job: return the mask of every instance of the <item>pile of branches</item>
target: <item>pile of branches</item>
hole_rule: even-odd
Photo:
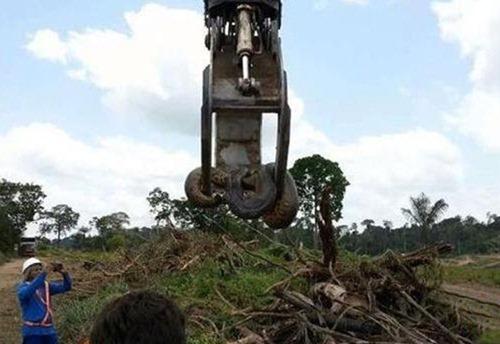
[[[268,289],[276,301],[265,309],[238,312],[245,317],[240,325],[247,324],[247,328],[239,326],[241,339],[227,344],[283,344],[287,343],[308,344],[361,343],[471,343],[470,324],[463,324],[459,313],[442,303],[432,299],[431,295],[441,284],[438,256],[451,252],[454,247],[446,244],[438,244],[407,254],[399,254],[389,251],[381,257],[349,265],[344,262],[338,262],[337,234],[333,225],[330,208],[330,191],[327,187],[323,192],[318,219],[323,252],[323,260],[306,259],[300,251],[296,250],[299,264],[289,277]],[[304,278],[310,289],[304,293],[293,288],[293,279]]]
[[[141,288],[147,287],[147,283],[154,276],[187,270],[198,265],[208,258],[216,256],[221,250],[222,242],[213,236],[202,233],[193,235],[186,232],[169,230],[164,232],[157,240],[153,240],[137,247],[118,251],[114,258],[101,261],[97,260],[84,262],[78,266],[71,267],[75,276],[75,286],[74,290],[77,296],[85,297],[93,295],[105,286],[113,282],[126,282],[130,287]]]
[[[238,308],[217,291],[221,299],[232,309],[231,313],[236,320],[230,327],[218,328],[214,321],[211,326],[205,329],[228,344],[282,344],[387,343],[471,343],[468,324],[461,324],[457,313],[432,299],[433,292],[439,287],[438,257],[453,250],[450,245],[439,244],[406,254],[398,254],[390,251],[377,258],[352,262],[337,261],[336,253],[321,261],[306,251],[286,246],[281,249],[292,251],[289,255],[294,257],[293,261],[279,263],[259,254],[255,249],[257,241],[241,243],[226,235],[218,237],[199,233],[195,235],[183,232],[170,231],[161,239],[139,247],[132,251],[123,251],[117,261],[97,262],[84,262],[85,278],[77,283],[77,292],[92,295],[110,281],[123,280],[130,284],[137,283],[138,288],[152,276],[190,270],[207,259],[219,261],[236,271],[248,261],[244,256],[251,255],[252,261],[259,260],[264,264],[287,272],[288,277],[272,286],[266,291],[275,301],[262,309]]]
[[[277,243],[287,254],[287,258],[280,263],[257,252],[258,241],[241,243],[227,235],[217,236],[200,233],[195,234],[179,231],[167,231],[160,240],[148,243],[133,250],[123,251],[117,260],[109,262],[84,262],[85,279],[77,282],[78,292],[88,296],[94,293],[110,281],[123,280],[132,286],[145,287],[144,283],[154,276],[190,270],[206,260],[218,261],[235,272],[248,262],[257,260],[269,267],[282,270],[288,274],[286,278],[269,287],[266,294],[272,297],[273,302],[260,309],[236,307],[216,289],[218,296],[231,310],[234,322],[231,326],[217,326],[216,321],[204,316],[209,313],[200,310],[210,327],[201,327],[227,344],[319,344],[352,343],[471,343],[471,327],[459,313],[435,299],[433,295],[440,285],[439,256],[450,252],[452,247],[446,244],[439,244],[406,254],[398,254],[390,251],[378,258],[338,261],[339,251],[336,244],[337,238],[328,207],[330,190],[326,189],[321,204],[321,211],[317,220],[320,226],[320,235],[323,245],[323,259],[293,246],[285,246]],[[196,324],[195,314],[188,313],[188,317]]]
[[[389,252],[383,256],[368,262],[361,263],[355,267],[332,266],[326,267],[322,262],[302,259],[302,265],[288,278],[273,286],[268,290],[275,296],[275,303],[264,309],[238,312],[245,317],[242,323],[238,325],[241,339],[230,343],[250,344],[319,343],[331,344],[336,343],[471,343],[467,326],[460,326],[456,314],[450,309],[443,308],[442,304],[434,303],[430,295],[439,283],[429,283],[429,280],[419,275],[423,268],[432,268],[439,254],[448,252],[452,249],[450,245],[439,244],[405,255]],[[293,289],[293,280],[300,277],[305,278],[310,286],[308,293],[299,292]]]

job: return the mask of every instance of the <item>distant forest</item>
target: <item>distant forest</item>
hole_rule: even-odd
[[[447,218],[432,226],[429,232],[429,242],[446,242],[454,245],[456,254],[477,254],[500,253],[500,217],[493,214],[489,218],[487,222],[480,222],[474,218],[469,216],[465,218],[459,216]],[[421,246],[419,226],[414,225],[397,228],[392,228],[386,225],[379,226],[372,223],[367,223],[364,230],[361,232],[351,227],[346,229],[340,239],[340,245],[350,251],[371,255],[379,254],[389,249],[402,252],[406,252],[416,249]]]

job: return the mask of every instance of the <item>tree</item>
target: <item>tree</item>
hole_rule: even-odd
[[[375,221],[371,219],[366,219],[362,221],[361,224],[362,225],[366,227],[366,229],[370,229],[370,227],[372,227],[375,223]]]
[[[95,217],[91,220],[91,224],[98,230],[100,236],[104,238],[108,238],[112,233],[120,232],[124,230],[124,226],[130,224],[130,219],[128,215],[124,212],[117,212],[111,214],[100,217]]]
[[[165,225],[173,229],[174,225],[172,221],[175,206],[168,192],[164,191],[157,187],[149,193],[147,200],[150,205],[150,213],[154,214],[157,225]]]
[[[349,184],[338,164],[322,157],[319,155],[314,155],[296,161],[290,172],[296,181],[298,193],[301,200],[299,212],[302,216],[301,221],[305,222],[308,226],[313,228],[315,246],[317,249],[317,244],[318,218],[322,191],[329,187],[331,190],[330,208],[332,212],[332,217],[333,221],[337,221],[341,218],[342,210],[342,204],[344,197],[346,188]]]
[[[46,211],[43,216],[45,221],[40,224],[40,231],[42,235],[56,232],[57,236],[58,246],[61,240],[61,236],[64,235],[77,225],[79,220],[80,214],[76,212],[69,206],[64,204],[60,204],[53,207],[50,211]]]
[[[95,217],[89,222],[90,226],[95,228],[98,232],[99,236],[95,238],[95,244],[101,247],[102,250],[105,251],[109,249],[113,246],[114,247],[117,241],[112,240],[113,236],[118,235],[122,235],[125,230],[125,226],[130,224],[130,219],[128,215],[124,212],[117,212],[111,214],[100,217]]]
[[[78,230],[78,232],[76,232],[84,237],[82,238],[86,238],[86,236],[91,230],[91,228],[86,226],[81,226]]]
[[[331,189],[329,185],[323,190],[320,205],[320,213],[317,222],[319,226],[319,234],[322,242],[323,260],[323,264],[327,267],[331,266],[334,270],[338,256],[338,246],[337,244],[339,233],[338,231],[334,229],[331,208],[330,210],[331,203],[330,199],[331,195]]]
[[[383,223],[384,228],[389,229],[387,230],[391,230],[394,226],[392,221],[388,220],[384,220]]]
[[[487,212],[487,223],[488,225],[492,224],[496,222],[500,222],[500,216],[496,215],[496,214],[491,212]]]
[[[213,209],[202,209],[196,206],[188,200],[184,199],[171,199],[169,194],[159,188],[155,188],[149,195],[147,199],[151,207],[150,212],[154,214],[158,225],[162,225],[173,228],[177,225],[184,229],[190,229],[209,230],[213,232],[218,231],[220,228],[215,228],[214,223],[219,224],[224,227],[228,219],[229,210],[227,206],[223,205]]]
[[[429,244],[429,233],[432,227],[448,208],[448,204],[442,199],[432,204],[428,196],[423,193],[416,197],[410,197],[410,209],[402,208],[401,210],[404,215],[409,219],[409,221],[418,226],[420,230],[420,239],[422,244]]]
[[[0,251],[6,252],[11,251],[16,243],[18,243],[22,234],[26,229],[27,224],[35,220],[43,210],[43,201],[46,196],[43,192],[41,186],[33,184],[26,184],[10,182],[4,179],[0,179]]]

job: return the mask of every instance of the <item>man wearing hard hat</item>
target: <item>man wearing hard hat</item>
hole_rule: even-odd
[[[30,258],[24,262],[22,269],[23,277],[23,282],[18,285],[17,292],[22,311],[23,325],[22,331],[23,337],[23,344],[51,344],[58,343],[57,333],[53,324],[53,315],[51,305],[51,296],[71,290],[72,282],[70,277],[61,263],[52,263],[50,269],[43,265],[41,261],[35,258]],[[46,281],[49,270],[60,273],[63,277],[63,281],[53,282]]]

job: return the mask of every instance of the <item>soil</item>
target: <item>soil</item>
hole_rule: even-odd
[[[442,295],[443,300],[449,302],[466,313],[474,322],[481,324],[485,329],[500,330],[500,289],[485,286],[477,284],[455,284],[453,285],[445,283],[442,287],[443,292]]]
[[[14,344],[21,343],[20,330],[21,325],[19,305],[16,298],[15,287],[20,280],[20,272],[23,260],[14,260],[0,266],[0,344]]]
[[[469,298],[474,299],[478,301],[498,306],[500,312],[500,288],[494,288],[476,284],[455,284],[453,285],[445,283],[442,287],[443,290],[459,295],[462,295]]]

